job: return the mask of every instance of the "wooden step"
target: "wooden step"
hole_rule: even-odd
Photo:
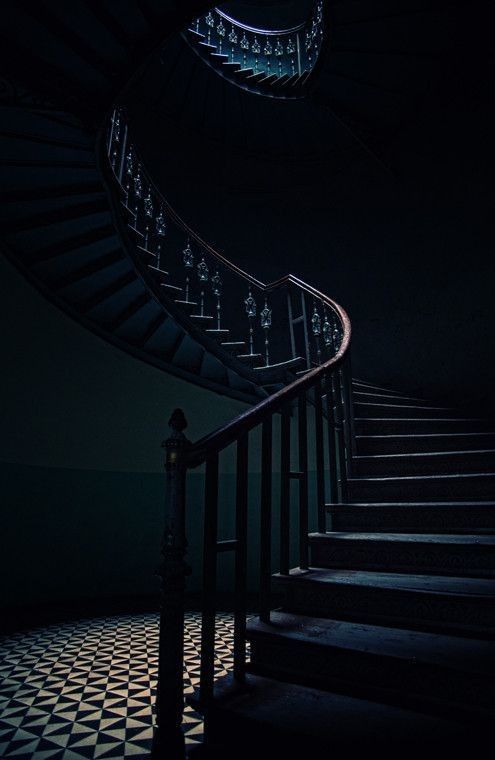
[[[391,403],[367,403],[356,402],[354,405],[355,416],[361,418],[450,418],[457,418],[456,410],[442,407],[411,405]]]
[[[431,407],[435,407],[435,404],[424,400],[411,397],[385,394],[385,393],[372,392],[368,390],[365,391],[353,389],[353,399],[355,403],[372,404],[387,404],[406,406],[417,406],[429,408]]]
[[[420,434],[441,434],[482,432],[490,429],[489,422],[483,419],[446,417],[442,418],[425,416],[421,418],[416,417],[408,418],[403,417],[389,418],[360,418],[355,415],[355,435],[382,435],[397,434],[401,435]]]
[[[300,614],[349,620],[410,629],[459,634],[479,638],[495,638],[495,585],[491,579],[461,578],[448,576],[376,572],[361,570],[333,570],[312,568],[308,571],[292,570],[289,575],[275,575],[272,580],[273,591],[279,595],[284,610]]]
[[[429,452],[401,454],[386,454],[359,456],[353,458],[352,466],[353,476],[373,476],[401,474],[434,474],[495,472],[495,449],[473,451]]]
[[[495,534],[495,502],[445,502],[363,503],[329,504],[326,508],[329,515],[331,529],[339,531],[357,531],[361,530],[391,532],[433,533],[478,534]]]
[[[495,535],[475,535],[395,533],[375,532],[338,532],[334,531],[325,533],[313,533],[309,535],[311,556],[311,564],[316,567],[342,569],[382,570],[400,573],[414,573],[456,575],[491,578],[495,576]]]
[[[441,475],[417,475],[389,477],[353,477],[348,479],[347,485],[349,502],[418,501],[442,501],[493,500],[495,496],[495,473],[471,473],[469,474]]]
[[[352,386],[354,390],[358,391],[383,394],[389,396],[395,396],[403,398],[408,398],[412,400],[421,401],[422,399],[412,396],[402,391],[397,390],[375,385],[359,379],[353,378],[352,381]]]
[[[254,618],[247,623],[247,637],[250,643],[250,671],[256,674],[367,698],[374,698],[414,709],[459,717],[474,718],[493,709],[495,702],[495,688],[492,675],[495,670],[495,642],[323,618],[304,616],[272,610],[269,624]]]
[[[279,757],[289,760],[297,758],[332,758],[336,752],[363,751],[372,756],[379,752],[382,760],[413,758],[409,751],[423,749],[422,757],[433,757],[425,752],[446,750],[454,745],[457,750],[474,738],[464,725],[436,716],[429,716],[414,711],[300,685],[248,674],[243,691],[232,687],[230,679],[224,678],[217,685],[213,702],[206,712],[205,729],[208,741],[197,756],[211,760],[251,759],[262,751],[264,756]]]
[[[393,434],[385,435],[356,436],[356,447],[359,455],[394,454],[407,453],[432,452],[495,448],[495,432],[479,432],[477,433],[462,433],[394,435]]]

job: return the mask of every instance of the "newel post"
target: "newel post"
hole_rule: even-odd
[[[182,410],[176,408],[169,421],[171,435],[162,445],[165,449],[166,490],[165,497],[165,526],[161,548],[161,593],[158,677],[156,703],[156,727],[153,743],[153,757],[179,758],[184,756],[184,741],[181,727],[184,703],[183,685],[184,598],[185,578],[189,571],[184,559],[187,545],[185,533],[185,485],[187,468],[185,454],[190,444],[183,432],[188,425]]]

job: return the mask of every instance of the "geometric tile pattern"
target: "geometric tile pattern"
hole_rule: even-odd
[[[54,625],[0,638],[0,757],[75,760],[86,758],[148,758],[150,752],[153,722],[152,706],[156,690],[158,630],[158,614],[146,614],[113,616]],[[186,613],[184,673],[186,694],[192,693],[199,680],[199,657],[201,621],[199,613]],[[216,677],[226,674],[232,668],[233,650],[233,615],[221,614],[217,616]],[[202,718],[186,705],[183,726],[187,744],[200,743],[203,737]]]

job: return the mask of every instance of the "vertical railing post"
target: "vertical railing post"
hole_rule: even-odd
[[[336,440],[334,405],[334,401],[332,389],[332,375],[328,374],[325,378],[325,392],[326,406],[328,445],[329,473],[330,497],[332,502],[337,503],[339,499],[338,490],[338,458]]]
[[[299,565],[301,569],[308,569],[309,564],[308,541],[308,459],[307,436],[307,410],[306,393],[305,391],[298,397],[298,437],[299,459]]]
[[[262,427],[261,474],[261,500],[260,533],[260,619],[265,622],[269,622],[270,618],[271,596],[271,552],[272,530],[272,417],[268,416],[263,422]]]
[[[234,678],[239,681],[244,681],[246,660],[246,617],[247,607],[246,603],[247,583],[247,534],[248,522],[247,518],[248,498],[248,432],[237,440],[236,514],[236,538],[235,575],[235,600],[233,664]]]
[[[189,443],[184,434],[187,423],[182,410],[176,409],[168,422],[172,432],[170,437],[162,444],[166,451],[165,467],[166,471],[166,517],[161,552],[161,595],[159,641],[158,683],[155,709],[156,727],[153,743],[153,756],[161,756],[165,746],[169,756],[173,758],[183,757],[184,741],[181,727],[184,703],[183,686],[183,654],[185,577],[188,569],[184,561],[187,543],[185,533],[185,487],[187,466],[185,456]]]
[[[287,403],[281,410],[280,443],[280,574],[289,575],[290,559],[290,444],[290,407]]]
[[[314,391],[315,397],[315,444],[316,466],[316,485],[318,524],[318,532],[323,533],[326,531],[325,485],[324,454],[323,429],[322,390],[321,379],[318,377],[315,381]]]
[[[347,499],[347,472],[344,429],[343,423],[342,392],[340,370],[337,370],[332,376],[332,389],[333,403],[334,421],[337,440],[338,469],[339,473],[340,491],[338,502],[345,503]]]
[[[204,707],[212,700],[214,681],[215,631],[217,567],[218,498],[219,455],[215,452],[206,459],[205,480],[204,540],[203,555],[203,590],[202,613],[201,650],[200,675],[200,702]]]

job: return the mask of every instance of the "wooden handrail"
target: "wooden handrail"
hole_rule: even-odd
[[[270,396],[193,444],[187,452],[186,462],[188,467],[193,468],[202,464],[210,454],[217,453],[239,438],[241,434],[248,432],[261,423],[264,419],[280,410],[283,405],[292,401],[301,393],[308,390],[314,386],[316,381],[339,367],[346,357],[351,338],[351,326],[349,318],[344,309],[326,296],[319,295],[326,304],[334,308],[342,321],[343,329],[343,337],[341,345],[335,356]]]

